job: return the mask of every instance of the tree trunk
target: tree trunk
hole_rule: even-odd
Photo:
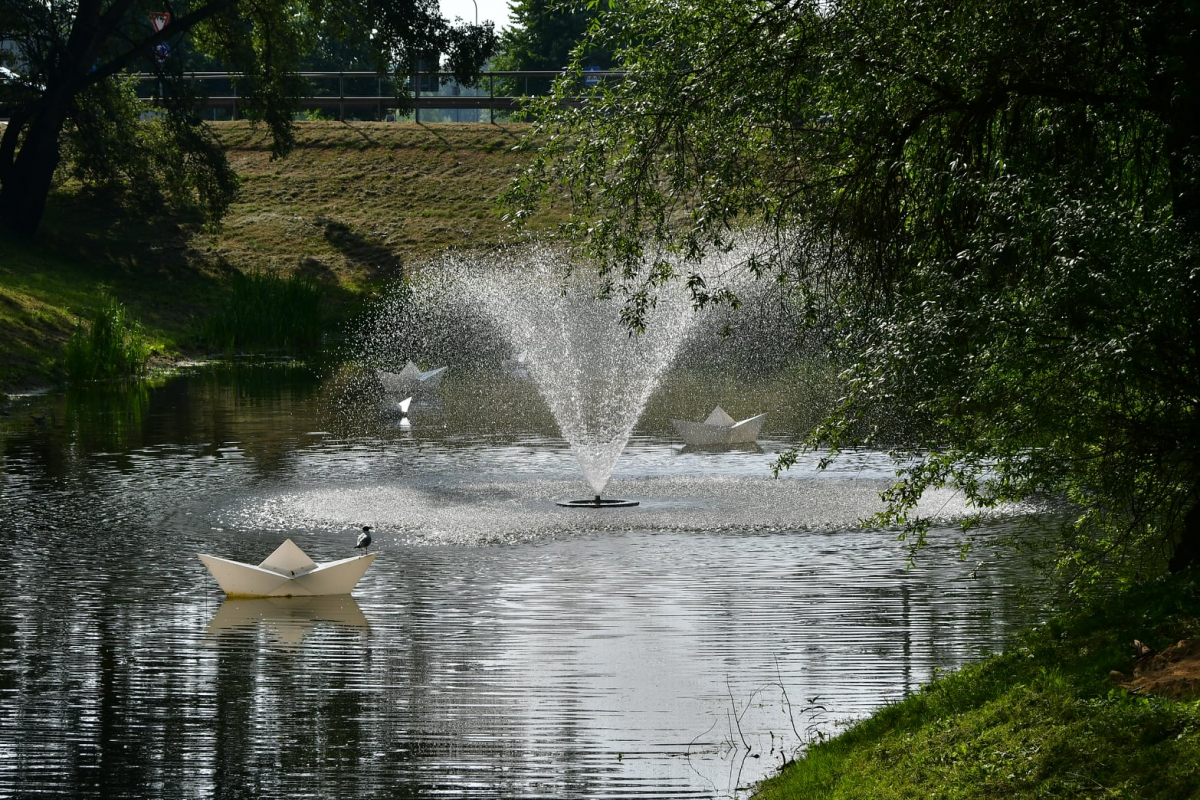
[[[67,103],[60,100],[55,103],[52,99],[33,117],[24,140],[0,188],[0,220],[8,230],[23,238],[31,238],[35,235],[43,216],[54,173],[59,163],[59,138],[66,119]]]
[[[110,31],[110,27],[123,15],[128,2],[115,3],[109,8],[107,20],[102,20],[102,0],[79,0],[66,46],[58,53],[55,66],[49,73],[45,92],[30,112],[28,128],[14,160],[3,167],[3,185],[0,189],[0,223],[18,236],[32,238],[36,233],[44,213],[54,174],[60,160],[59,139],[76,94],[84,88],[99,46]]]
[[[1180,536],[1168,565],[1170,573],[1178,573],[1191,566],[1200,563],[1200,479],[1194,488],[1193,495],[1198,499],[1184,518]]]

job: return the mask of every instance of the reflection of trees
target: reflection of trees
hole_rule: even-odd
[[[674,536],[637,538],[638,546],[569,542],[510,548],[428,548],[392,574],[381,596],[362,600],[370,630],[338,609],[304,607],[248,613],[214,631],[206,628],[224,608],[174,596],[180,576],[166,567],[166,552],[153,555],[159,570],[141,567],[158,534],[146,529],[108,533],[17,571],[16,590],[0,589],[0,680],[5,713],[0,718],[0,747],[14,754],[19,772],[0,775],[0,792],[132,796],[282,797],[308,791],[328,796],[426,796],[436,788],[475,786],[482,795],[519,791],[531,781],[562,795],[597,795],[632,778],[611,750],[635,753],[648,742],[622,738],[614,711],[686,720],[670,704],[694,704],[693,715],[726,708],[724,674],[732,675],[736,706],[743,709],[752,691],[776,680],[776,663],[795,704],[820,693],[837,716],[859,713],[931,678],[931,666],[966,661],[1011,624],[1013,572],[982,573],[969,585],[953,550],[926,549],[927,564],[906,573],[886,537],[829,534],[810,548],[772,551],[782,537],[819,534],[705,538],[683,547]],[[741,723],[750,738],[780,731],[784,712],[772,701],[750,709]],[[680,734],[679,750],[708,724]],[[996,615],[964,613],[971,605],[991,608]],[[13,556],[12,542],[1,542],[0,557]],[[300,636],[280,632],[296,621]]]
[[[337,663],[362,658],[367,647],[359,632],[340,630],[314,632],[308,643],[296,649],[274,646],[267,631],[261,626],[233,635],[223,634],[213,645],[217,652],[215,687],[216,753],[215,796],[291,796],[299,786],[320,791],[319,783],[331,782],[336,788],[328,796],[358,796],[356,777],[359,761],[372,754],[374,745],[364,740],[364,720],[369,719],[369,698],[356,683],[359,669],[339,669]]]
[[[645,692],[648,700],[629,714],[683,695],[699,706],[705,685],[664,697],[643,673],[650,649],[663,648],[664,674],[697,681],[730,672],[737,703],[775,676],[775,655],[794,703],[820,693],[856,713],[930,679],[932,667],[973,659],[1023,618],[1010,601],[1021,570],[1010,562],[968,584],[952,549],[930,548],[910,573],[889,535],[803,533],[700,535],[682,546],[669,534],[485,548],[428,548],[394,565],[379,596],[361,601],[373,624],[369,634],[318,613],[303,635],[283,643],[270,625],[244,624],[213,637],[202,631],[216,609],[202,606],[191,581],[207,579],[191,554],[210,533],[172,524],[173,506],[192,491],[211,494],[243,482],[246,469],[285,469],[302,433],[314,429],[316,379],[306,369],[231,369],[181,377],[149,388],[143,400],[75,396],[52,409],[57,421],[44,429],[23,420],[0,431],[0,458],[6,459],[0,493],[0,559],[10,570],[0,589],[0,750],[13,753],[18,772],[0,773],[0,794],[17,794],[254,797],[312,791],[331,796],[420,796],[440,787],[474,785],[517,791],[529,781],[578,794],[599,793],[626,775],[602,727],[613,712],[635,707],[615,691]],[[476,395],[448,382],[443,401],[448,441],[496,410],[471,410],[473,402],[512,395],[536,401],[536,388],[513,381],[480,382]],[[88,431],[121,411],[121,402],[142,403],[138,424],[120,429],[120,452],[113,454],[116,431]],[[221,459],[266,463],[215,475]],[[782,720],[776,707],[758,720],[778,733]],[[680,747],[708,725],[681,734]],[[231,534],[228,549],[251,545]],[[219,448],[237,441],[235,455]]]
[[[80,387],[46,402],[48,426],[26,425],[0,437],[0,459],[16,458],[42,481],[88,481],[95,470],[89,459],[103,453],[105,469],[132,476],[145,467],[145,458],[177,457],[181,449],[205,460],[241,459],[260,478],[286,470],[292,453],[302,445],[303,433],[316,429],[318,414],[314,400],[320,383],[313,371],[303,365],[234,365],[213,366],[163,380]]]
[[[163,382],[158,380],[152,383],[148,381],[113,382],[69,388],[63,402],[63,423],[79,449],[84,453],[125,451],[142,445],[146,416],[149,409],[152,386],[161,386]]]

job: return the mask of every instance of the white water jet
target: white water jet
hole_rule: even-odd
[[[578,462],[595,498],[601,496],[650,396],[697,324],[688,289],[679,281],[662,288],[645,317],[643,333],[632,333],[622,319],[623,299],[603,296],[601,279],[586,266],[571,272],[565,257],[549,247],[534,245],[481,256],[450,256],[426,268],[414,284],[397,288],[381,305],[363,340],[356,344],[375,370],[394,370],[407,359],[443,362],[459,360],[467,371],[493,361],[498,373],[512,378],[512,362],[519,355],[523,372],[532,378]]]
[[[619,298],[599,296],[600,284],[593,274],[574,273],[565,281],[563,258],[545,247],[522,251],[522,262],[509,269],[490,270],[485,275],[473,269],[463,288],[479,309],[499,327],[515,352],[524,354],[524,364],[554,416],[596,498],[602,494],[648,400],[695,325],[696,317],[685,288],[674,285],[662,290],[646,318],[643,333],[633,334],[620,317],[624,305]]]

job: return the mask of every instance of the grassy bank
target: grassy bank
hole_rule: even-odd
[[[68,182],[56,188],[36,242],[0,239],[0,388],[13,389],[54,380],[62,350],[78,319],[89,316],[105,294],[117,299],[142,324],[150,351],[160,357],[205,350],[204,321],[220,310],[238,275],[297,276],[320,288],[326,326],[334,330],[374,287],[403,274],[412,265],[453,248],[491,248],[504,241],[508,231],[493,203],[520,164],[521,156],[511,150],[525,133],[525,126],[307,122],[299,124],[297,149],[289,158],[272,161],[266,137],[246,122],[214,124],[243,183],[240,196],[218,232],[206,231],[198,218],[183,216],[149,217],[88,194]]]
[[[1031,630],[1003,654],[940,679],[910,698],[886,708],[837,737],[817,744],[759,789],[755,800],[818,798],[1158,798],[1176,800],[1200,795],[1200,641],[1200,574],[1156,583],[1082,614]],[[1152,649],[1139,657],[1135,639]],[[1193,640],[1189,647],[1171,647],[1181,640]]]

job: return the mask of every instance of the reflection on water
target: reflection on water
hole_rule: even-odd
[[[459,414],[450,395],[432,417],[415,408],[413,431],[338,439],[320,413],[320,384],[301,369],[203,371],[150,388],[132,411],[78,397],[24,400],[0,426],[0,557],[8,568],[0,589],[0,796],[325,797],[730,797],[792,756],[812,724],[826,730],[913,690],[936,673],[992,651],[1030,614],[1015,602],[1025,591],[1021,569],[1007,562],[971,577],[944,529],[912,571],[892,534],[852,527],[873,502],[886,465],[870,453],[831,476],[796,470],[779,482],[764,478],[767,462],[788,440],[777,429],[758,452],[690,453],[650,432],[634,438],[613,480],[647,501],[630,515],[556,509],[551,502],[583,485],[568,448],[543,429],[489,432],[487,411]],[[288,535],[320,562],[351,555],[358,525],[379,520],[377,560],[352,597],[225,601],[194,554],[203,551],[256,564]],[[55,420],[43,428],[29,421],[46,405]],[[804,713],[814,696],[826,713]]]
[[[269,632],[273,640],[285,645],[299,645],[309,631],[319,626],[365,629],[370,625],[354,598],[349,595],[337,596],[284,597],[251,599],[241,598],[229,598],[224,601],[208,624],[207,632],[213,636],[245,629]]]

